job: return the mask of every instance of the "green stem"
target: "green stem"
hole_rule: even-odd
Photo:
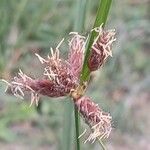
[[[63,123],[64,125],[62,133],[63,133],[62,136],[63,142],[61,143],[61,147],[58,149],[63,150],[70,150],[72,142],[72,137],[71,139],[72,135],[72,114],[73,106],[71,102],[72,101],[70,101],[67,99],[66,98],[64,105],[64,121]]]
[[[79,123],[80,123],[78,110],[76,108],[74,104],[74,109],[75,121],[76,135],[76,149],[79,150],[80,150],[80,139],[78,138],[80,133],[79,132]]]

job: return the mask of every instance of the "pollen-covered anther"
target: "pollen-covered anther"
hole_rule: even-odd
[[[52,57],[50,58],[49,56],[50,59],[59,60],[60,58],[59,59],[60,55],[59,48],[63,42],[64,41],[64,37],[59,43],[56,48],[55,51],[55,53],[52,47],[51,50],[50,48]]]
[[[110,134],[112,128],[111,126],[111,122],[112,118],[109,113],[104,112],[100,109],[98,105],[91,101],[92,100],[88,97],[82,97],[75,101],[75,104],[78,110],[84,119],[86,123],[90,126],[91,130],[91,133],[85,142],[90,141],[93,143],[96,139],[108,138]]]
[[[43,64],[47,62],[49,61],[47,61],[42,57],[38,54],[36,52],[35,54],[38,58],[41,63]]]
[[[104,31],[102,27],[102,24],[101,26],[93,29],[92,31],[94,31],[98,33],[98,34],[95,40],[94,41],[94,42],[91,49],[91,53],[89,57],[88,64],[88,68],[89,66],[90,71],[94,71],[98,69],[99,69],[99,68],[103,63],[104,65],[105,60],[110,56],[112,57],[112,43],[116,40],[115,37],[115,30],[110,30]]]

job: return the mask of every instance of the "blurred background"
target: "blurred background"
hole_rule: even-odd
[[[93,73],[93,80],[87,92],[88,95],[106,111],[111,113],[113,117],[113,130],[109,139],[104,142],[109,150],[146,150],[150,149],[150,78],[150,26],[149,22],[150,16],[150,4],[148,0],[115,0],[112,5],[109,16],[106,28],[115,28],[117,32],[117,40],[113,47],[113,58],[109,58],[106,64],[97,72]],[[64,37],[66,41],[61,47],[61,55],[66,58],[67,50],[67,42],[69,32],[73,31],[73,27],[76,20],[76,0],[0,0],[0,78],[10,80],[13,76],[17,74],[19,67],[27,74],[33,77],[37,77],[41,74],[40,67],[40,63],[33,53],[38,53],[45,57],[50,51],[50,47],[56,47],[60,40]],[[29,108],[30,98],[23,100],[17,98],[4,92],[7,84],[0,82],[0,150],[75,150],[74,122],[73,113],[73,106],[67,98],[55,99],[44,97],[40,98],[42,102],[38,109],[34,106]],[[91,29],[95,19],[98,4],[98,0],[87,0],[84,30],[81,34],[86,35]],[[81,145],[83,150],[97,150],[101,148],[98,143],[92,144],[83,144],[86,136],[81,138]],[[81,133],[87,127],[81,119]]]

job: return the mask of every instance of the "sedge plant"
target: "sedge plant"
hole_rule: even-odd
[[[69,96],[74,104],[75,112],[76,141],[76,149],[80,150],[80,143],[79,139],[86,133],[86,129],[83,134],[79,135],[79,119],[78,112],[90,127],[90,134],[86,139],[84,143],[89,142],[94,143],[97,139],[104,150],[105,148],[101,140],[109,137],[112,128],[111,125],[112,118],[110,114],[102,110],[98,105],[94,103],[90,97],[85,96],[85,92],[87,89],[91,73],[101,68],[109,56],[112,56],[112,45],[115,40],[115,30],[104,30],[104,28],[107,18],[111,3],[111,0],[101,0],[99,5],[95,22],[93,27],[88,37],[81,35],[77,32],[71,32],[70,35],[71,37],[68,43],[68,47],[69,51],[67,60],[60,57],[60,47],[65,39],[62,39],[56,48],[50,48],[51,54],[44,58],[39,55],[40,54],[35,54],[41,63],[43,70],[43,75],[37,78],[33,78],[28,76],[19,69],[18,76],[14,77],[10,82],[3,80],[7,83],[9,88],[16,97],[23,98],[27,94],[31,94],[31,100],[30,107],[34,102],[37,106],[41,95],[52,97],[56,97]],[[74,30],[81,32],[83,28],[85,12],[86,1],[78,0],[78,7],[83,5],[84,7],[82,15],[78,14],[79,24],[76,24]]]

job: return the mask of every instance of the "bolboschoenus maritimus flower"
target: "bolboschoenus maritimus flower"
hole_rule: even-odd
[[[38,78],[34,78],[30,77],[24,74],[20,69],[17,76],[13,78],[10,82],[5,81],[10,89],[14,95],[18,97],[23,98],[26,93],[31,94],[31,102],[30,106],[35,102],[37,106],[40,95],[51,97],[55,97],[70,96],[79,112],[91,129],[91,133],[85,142],[90,141],[94,142],[97,139],[108,138],[110,134],[112,128],[111,123],[112,118],[109,113],[103,112],[101,108],[96,104],[88,97],[84,96],[87,85],[86,83],[80,85],[80,81],[81,71],[83,66],[84,54],[87,39],[83,36],[82,36],[75,32],[71,32],[72,37],[69,41],[68,45],[69,47],[69,51],[67,60],[60,57],[60,53],[59,49],[64,39],[61,41],[55,49],[51,49],[51,55],[44,58],[37,54],[35,54],[38,58],[43,68],[43,75]],[[115,37],[115,30],[110,30],[104,31],[101,25],[100,27],[93,29],[98,34],[94,41],[94,42],[91,48],[91,52],[88,59],[88,65],[90,72],[94,71],[100,68],[101,65],[103,65],[108,56],[112,56],[112,44],[115,40],[114,35]]]

